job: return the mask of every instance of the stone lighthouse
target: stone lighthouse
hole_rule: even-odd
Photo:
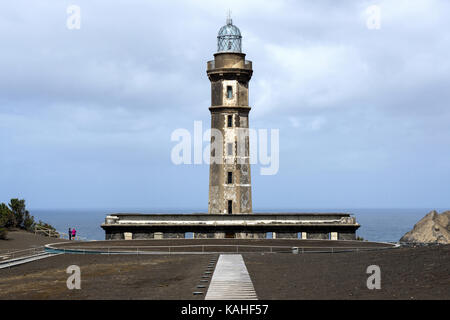
[[[211,154],[208,210],[210,214],[243,214],[252,213],[251,177],[249,155],[249,114],[250,108],[249,104],[248,85],[253,73],[251,61],[245,60],[245,55],[242,51],[242,37],[239,29],[233,23],[229,17],[225,25],[220,29],[217,38],[217,51],[214,55],[214,60],[207,62],[207,74],[211,84],[211,140]]]
[[[252,201],[250,163],[249,113],[251,109],[249,105],[248,85],[252,75],[252,63],[246,60],[242,48],[242,35],[229,17],[226,23],[219,31],[217,51],[214,55],[214,60],[207,62],[207,74],[211,84],[211,111],[210,170],[208,214],[200,213],[176,213],[167,214],[153,213],[149,214],[115,213],[107,216],[103,225],[106,240],[135,239],[159,239],[186,238],[190,232],[195,239],[231,238],[242,239],[264,239],[268,237],[279,239],[311,239],[352,240],[356,239],[356,231],[360,226],[349,213],[252,213]]]

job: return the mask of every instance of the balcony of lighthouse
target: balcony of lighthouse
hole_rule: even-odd
[[[237,69],[252,70],[252,61],[245,60],[245,54],[231,53],[215,53],[215,59],[207,62],[207,71],[217,70],[222,69]]]

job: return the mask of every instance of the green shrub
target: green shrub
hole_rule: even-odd
[[[9,206],[14,215],[15,219],[15,227],[23,229],[26,229],[24,224],[26,219],[31,219],[28,211],[25,208],[25,200],[20,200],[16,198],[14,198],[10,200]],[[29,225],[30,221],[27,221],[27,226]]]
[[[0,227],[8,228],[12,228],[16,226],[16,221],[15,217],[13,213],[8,207],[5,203],[1,203],[0,206]]]
[[[39,226],[46,229],[49,229],[52,234],[58,235],[54,227],[49,224],[40,221],[36,225],[34,218],[25,207],[25,200],[20,200],[16,198],[12,198],[9,204],[9,208],[5,203],[0,203],[0,228],[5,229],[5,234],[7,229],[14,228],[18,228],[23,229],[27,231],[34,231],[36,226]]]
[[[0,239],[3,240],[7,239],[7,232],[6,228],[2,227],[0,227]]]
[[[29,214],[27,210],[26,212],[23,221],[23,229],[24,229],[28,231],[34,231],[35,224],[34,217]]]

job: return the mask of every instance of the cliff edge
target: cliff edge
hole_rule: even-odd
[[[450,244],[450,211],[446,211],[440,214],[433,210],[429,213],[416,224],[411,231],[407,232],[400,240],[400,242],[421,243],[429,243]]]

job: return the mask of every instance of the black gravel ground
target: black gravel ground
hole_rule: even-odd
[[[430,246],[424,247],[337,253],[242,253],[259,299],[450,299],[450,246]],[[6,269],[0,270],[0,299],[160,299],[193,300],[204,299],[209,283],[200,281],[211,259],[217,258],[218,254],[144,255],[126,255],[65,254]],[[261,245],[312,246],[319,248],[326,246],[385,246],[381,244],[348,241],[256,240],[211,239],[199,240],[177,240],[120,241],[107,241],[108,246],[184,245],[199,244]],[[67,277],[66,268],[71,265],[80,265],[82,282],[81,290],[68,290],[66,284]],[[365,284],[369,276],[365,271],[369,265],[378,265],[381,270],[381,290],[369,290]],[[70,242],[67,246],[78,246],[93,247],[106,242]],[[193,291],[201,291],[203,295],[193,295]],[[202,284],[206,288],[197,288]]]
[[[51,238],[44,236],[24,231],[9,231],[7,236],[7,240],[0,240],[0,253],[4,253],[9,251],[13,251],[20,250],[42,246],[46,244],[58,242],[68,242],[68,240],[62,239]]]
[[[331,254],[320,254],[312,253],[295,255],[291,254],[250,254],[244,255],[244,260],[259,298],[264,299],[361,299],[450,299],[450,245],[426,247],[394,249],[364,252],[355,252]],[[379,265],[381,272],[381,290],[369,290],[366,285],[367,279],[370,275],[366,273],[367,267],[371,265]]]
[[[171,256],[161,255],[110,255],[90,255],[65,254],[14,267],[0,270],[0,299],[204,299],[204,295],[194,296],[193,291],[203,291],[205,295],[209,282],[205,283],[207,288],[201,289],[195,287],[201,284],[201,277],[211,259],[214,255],[176,255]],[[79,265],[81,272],[81,290],[68,290],[66,282],[70,275],[65,271],[69,265]]]

